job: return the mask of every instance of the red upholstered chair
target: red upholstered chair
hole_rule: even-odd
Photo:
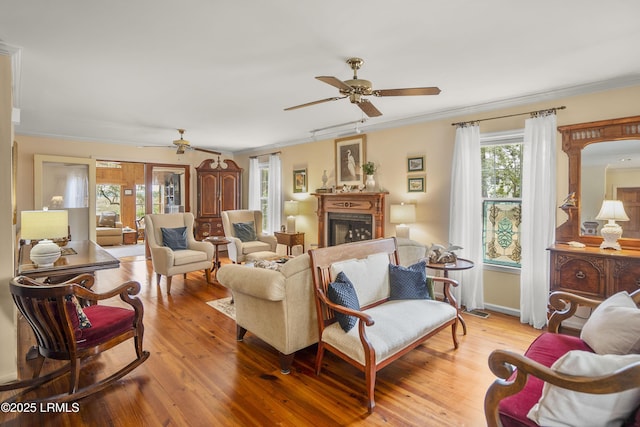
[[[59,285],[45,285],[26,277],[14,278],[9,285],[14,302],[33,330],[37,341],[37,354],[32,362],[33,368],[33,379],[19,380],[0,385],[0,391],[24,389],[7,400],[14,401],[24,400],[35,401],[52,401],[61,402],[78,400],[103,389],[130,372],[148,358],[149,352],[143,350],[143,306],[140,300],[134,297],[140,290],[140,284],[131,280],[105,293],[95,293],[88,289],[93,282],[93,275],[83,274]],[[133,340],[135,351],[135,359],[106,378],[80,388],[79,383],[82,361],[89,356],[96,355],[129,339]],[[65,374],[69,374],[68,392],[43,397],[42,385],[58,378]],[[46,358],[70,362],[60,368],[41,376],[42,367]],[[98,300],[104,300],[118,296],[131,307],[126,308],[97,304]],[[78,300],[90,302],[88,306],[82,307]]]

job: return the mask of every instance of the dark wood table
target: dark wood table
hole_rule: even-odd
[[[304,250],[304,233],[302,232],[291,233],[287,232],[274,232],[274,236],[275,236],[278,244],[287,245],[287,255],[291,256],[293,246],[302,245]]]
[[[31,244],[25,244],[20,247],[18,262],[18,274],[32,278],[49,278],[53,282],[58,282],[57,278],[61,279],[74,277],[83,273],[88,273],[94,275],[96,271],[104,269],[118,268],[120,264],[119,259],[113,256],[93,241],[87,240],[80,241],[69,241],[63,248],[63,255],[50,267],[38,267],[31,262],[30,258]]]
[[[461,258],[457,258],[455,263],[435,263],[427,262],[427,267],[433,269],[442,271],[445,278],[449,278],[449,271],[455,271],[466,270],[474,267],[474,263],[473,261]],[[462,317],[458,309],[458,318],[463,328],[463,332],[466,336],[467,330],[466,323]],[[445,296],[445,302],[446,300],[446,294]]]
[[[221,265],[219,258],[219,250],[220,252],[219,246],[226,245],[232,242],[224,237],[215,236],[211,236],[204,239],[203,241],[206,241],[214,245],[214,249],[215,253],[213,262],[212,273],[217,272]]]

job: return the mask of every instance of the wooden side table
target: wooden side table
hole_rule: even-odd
[[[474,267],[474,262],[470,260],[459,258],[457,258],[455,263],[433,263],[427,262],[427,267],[433,269],[442,271],[445,278],[449,278],[448,271],[457,271],[469,269]],[[458,318],[463,328],[463,332],[465,336],[467,334],[467,330],[466,323],[462,317],[458,309]],[[446,294],[445,299],[446,301]]]
[[[221,264],[219,260],[219,247],[222,245],[226,245],[232,242],[224,237],[215,236],[211,236],[204,239],[203,241],[206,241],[214,245],[214,253],[215,251],[212,269],[212,273],[215,273],[220,268]]]
[[[137,244],[138,237],[138,233],[136,230],[130,229],[132,230],[123,230],[123,244],[128,245]]]
[[[291,233],[285,232],[275,232],[274,234],[276,238],[278,244],[287,245],[287,255],[292,255],[292,250],[293,246],[300,245],[304,246],[304,233],[302,232]]]

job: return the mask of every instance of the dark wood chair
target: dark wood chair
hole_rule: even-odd
[[[0,391],[21,390],[5,401],[20,401],[29,396],[28,401],[53,401],[57,402],[76,401],[104,389],[133,370],[149,357],[149,352],[143,350],[143,306],[140,300],[132,296],[140,292],[139,282],[129,281],[105,293],[95,293],[85,287],[87,283],[93,283],[93,275],[82,274],[64,283],[55,285],[45,285],[23,276],[15,278],[10,282],[10,289],[14,302],[33,330],[37,343],[37,353],[30,362],[34,373],[31,379],[18,380],[0,385]],[[133,339],[136,357],[130,363],[103,379],[80,388],[79,382],[82,363],[87,357],[97,355],[129,339]],[[70,376],[67,392],[57,394],[47,393],[40,389],[44,384],[66,375]],[[47,374],[40,375],[46,358],[69,362]],[[118,296],[131,308],[98,305],[97,301],[103,300]],[[82,307],[79,300],[89,301],[90,305]]]

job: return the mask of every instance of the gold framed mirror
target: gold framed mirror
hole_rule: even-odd
[[[628,230],[628,236],[623,235],[619,242],[623,248],[640,250],[640,166],[632,169],[628,166],[637,166],[640,158],[640,116],[629,117],[568,125],[557,127],[562,136],[562,148],[568,155],[569,194],[575,194],[575,205],[568,204],[561,207],[569,218],[556,229],[556,242],[561,243],[576,241],[592,246],[598,246],[603,241],[598,232],[601,225],[592,227],[583,223],[596,223],[594,210],[599,208],[605,198],[628,198],[629,202],[624,205],[630,220],[621,225]],[[615,162],[628,162],[623,169]],[[632,201],[636,194],[638,203]],[[609,175],[601,175],[608,171]]]

